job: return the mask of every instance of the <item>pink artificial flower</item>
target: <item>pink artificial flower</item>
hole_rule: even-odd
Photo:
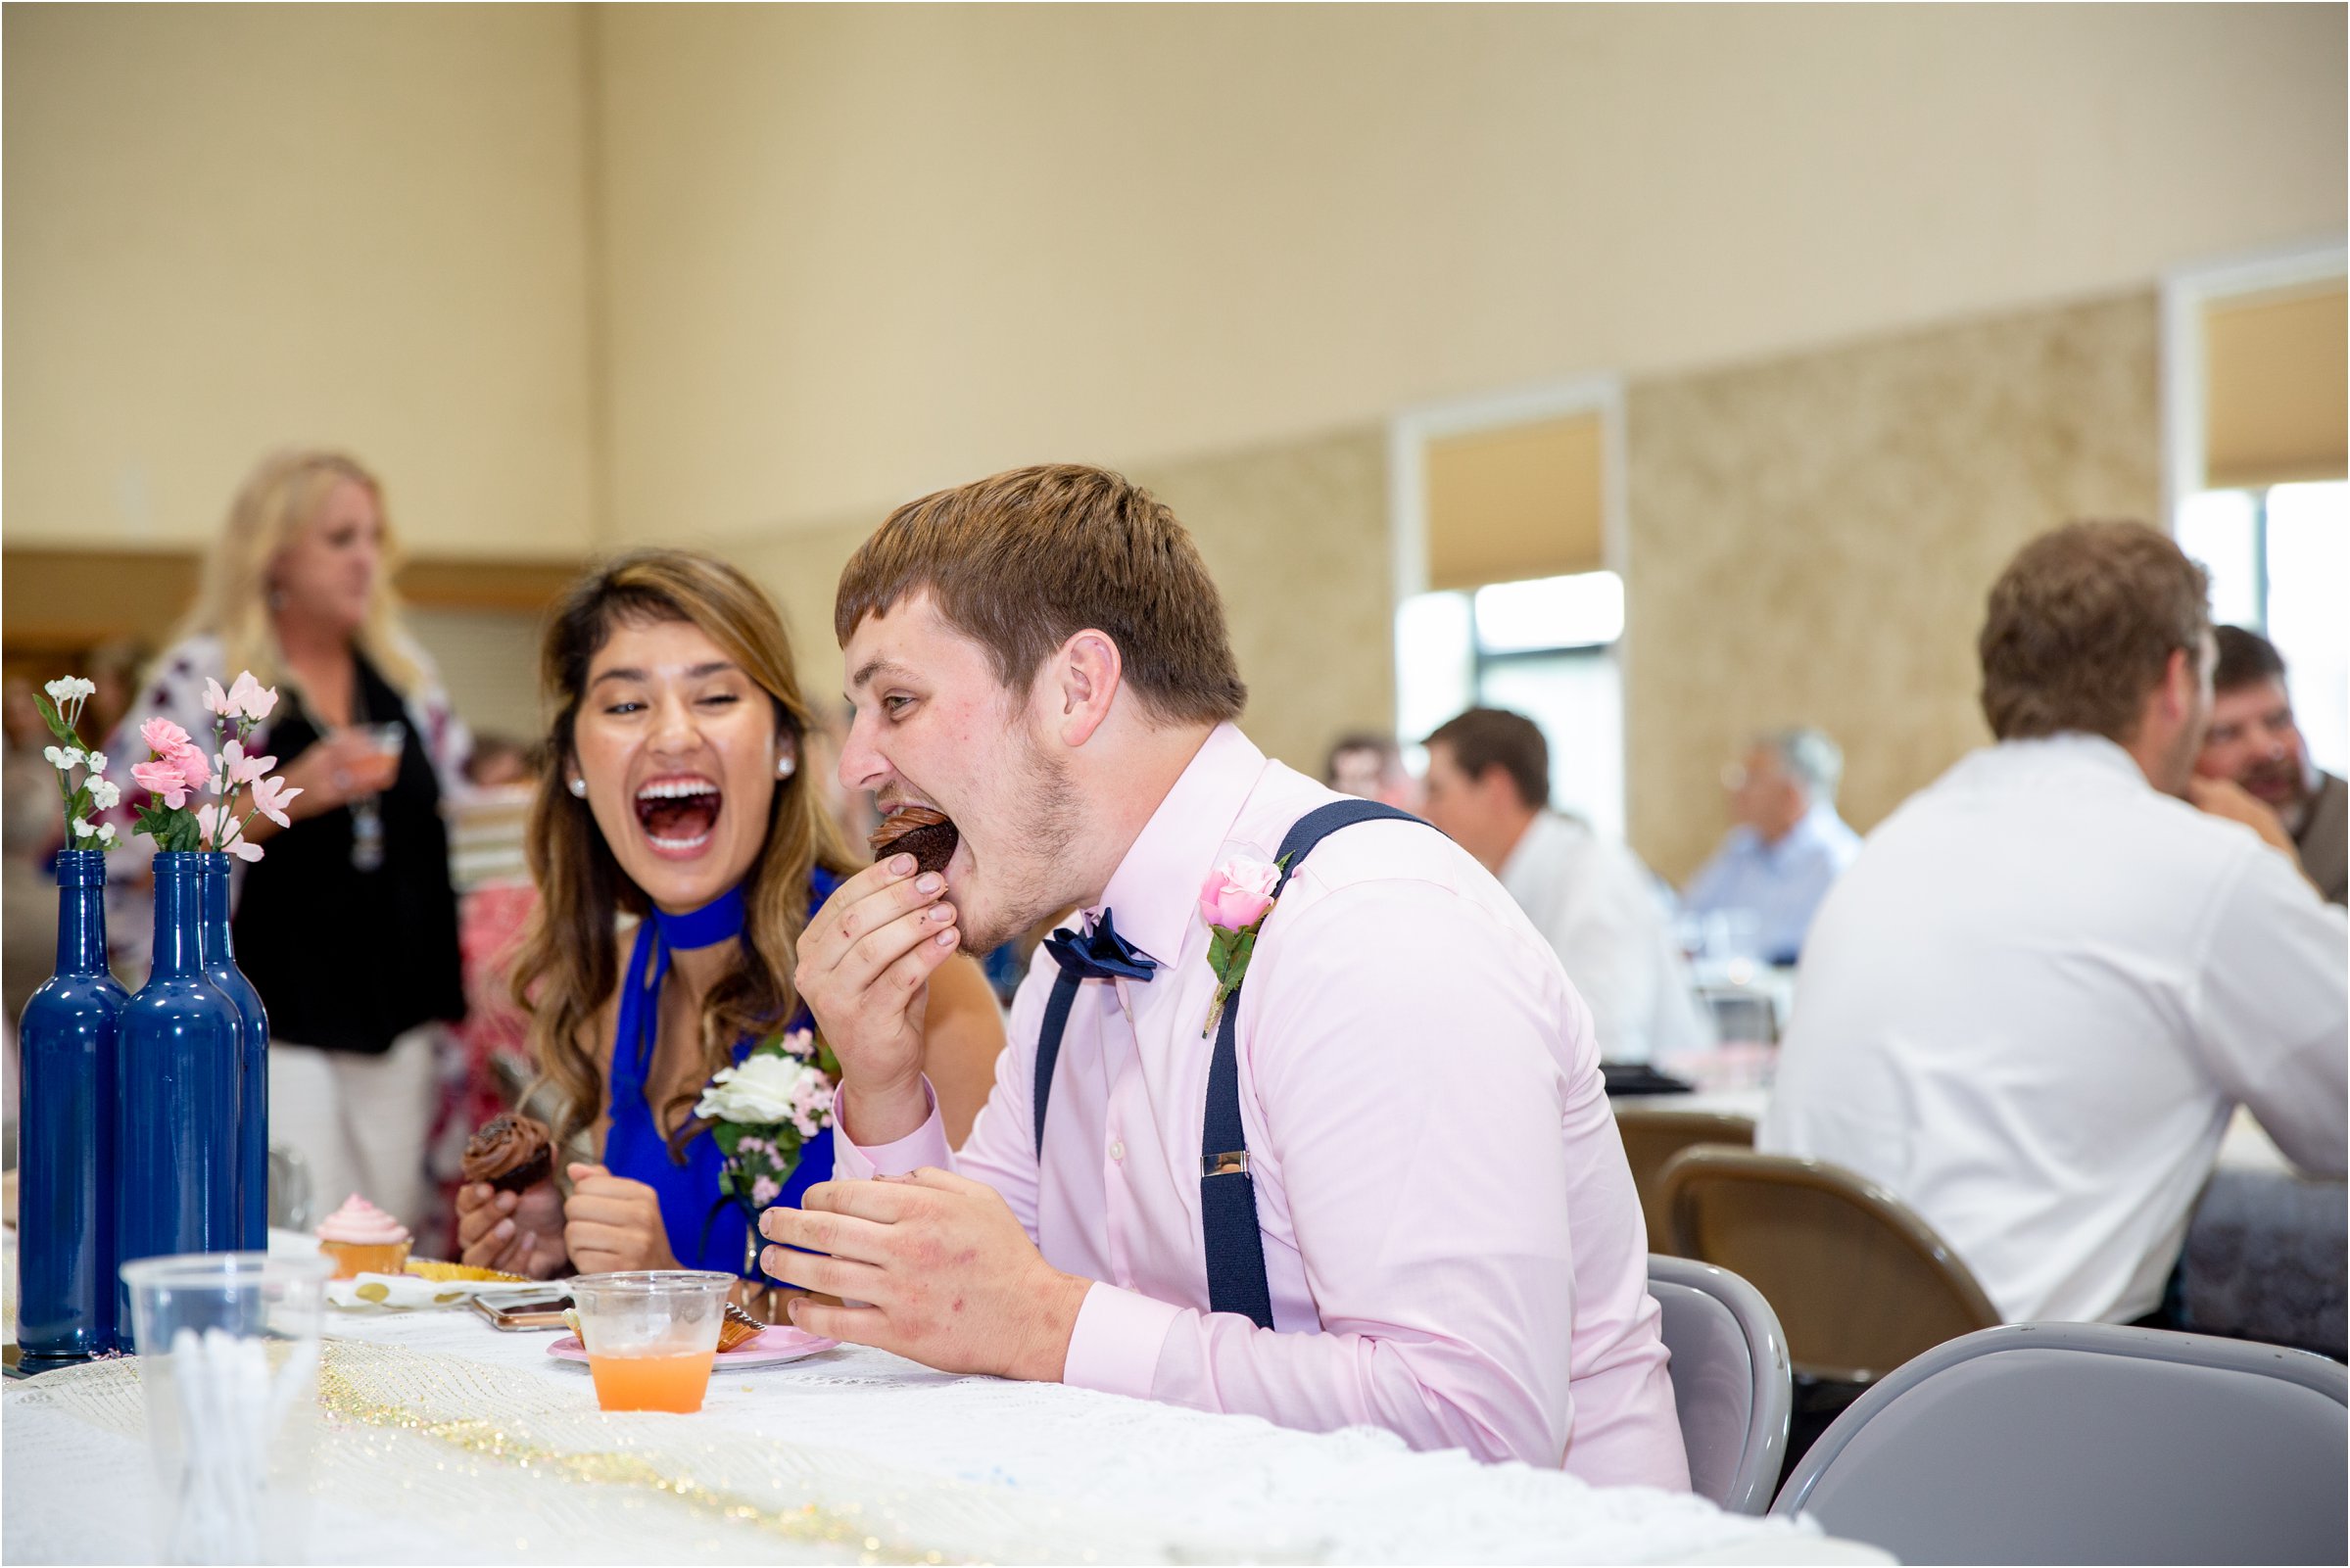
[[[251,863],[260,861],[264,855],[263,847],[240,837],[224,846],[224,852],[230,856],[242,861]]]
[[[161,758],[178,769],[191,791],[208,787],[215,778],[214,761],[199,747],[191,743]]]
[[[277,691],[272,688],[263,688],[249,670],[239,675],[228,689],[224,699],[230,709],[257,723],[266,718],[277,702]],[[208,707],[211,688],[208,682]]]
[[[223,718],[234,717],[236,710],[234,703],[215,678],[207,677],[202,699],[203,705],[209,712]]]
[[[292,800],[305,791],[301,788],[286,788],[282,777],[258,778],[253,782],[251,798],[254,806],[280,828],[291,827],[287,808]],[[275,758],[265,759],[273,764]]]
[[[219,849],[228,828],[236,821],[224,804],[199,806],[195,813],[201,841],[207,848]]]
[[[186,778],[172,761],[160,759],[134,765],[131,770],[133,781],[163,801],[167,808],[177,809],[185,806],[188,797]]]
[[[140,737],[151,752],[159,758],[171,756],[192,745],[192,738],[186,731],[168,719],[158,716],[145,721],[140,728]]]
[[[780,1195],[782,1188],[773,1178],[762,1175],[754,1178],[752,1186],[752,1198],[755,1205],[761,1208],[771,1206]]]
[[[278,762],[275,756],[253,756],[246,754],[239,740],[231,739],[225,743],[221,759],[227,782],[233,786],[251,785]]]
[[[1200,889],[1200,907],[1208,925],[1235,931],[1247,929],[1261,920],[1273,903],[1272,892],[1281,876],[1277,866],[1238,854],[1222,868],[1211,873]]]

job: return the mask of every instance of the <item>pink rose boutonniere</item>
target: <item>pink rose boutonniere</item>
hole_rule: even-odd
[[[1208,877],[1201,888],[1200,908],[1211,932],[1210,965],[1219,982],[1202,1036],[1213,1033],[1229,999],[1242,982],[1261,925],[1275,903],[1273,893],[1281,879],[1282,866],[1237,854]]]

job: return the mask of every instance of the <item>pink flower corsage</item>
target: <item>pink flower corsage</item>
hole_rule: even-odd
[[[1237,854],[1206,879],[1200,892],[1200,910],[1211,930],[1210,965],[1219,982],[1202,1036],[1214,1033],[1227,1002],[1242,982],[1260,927],[1275,902],[1273,894],[1283,873],[1280,865]]]

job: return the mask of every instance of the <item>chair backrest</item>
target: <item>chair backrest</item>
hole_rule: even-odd
[[[1765,1511],[1777,1487],[1789,1437],[1792,1402],[1791,1362],[1777,1317],[1757,1291],[1729,1271],[1686,1259],[1651,1255],[1648,1288],[1661,1309],[1661,1337],[1670,1354],[1669,1371],[1695,1491],[1730,1511],[1757,1516]]]
[[[2350,1433],[2345,1367],[2307,1353],[2243,1342],[2104,1324],[2040,1324],[1986,1329],[1938,1348],[1898,1370],[1842,1413],[1798,1464],[1772,1512],[1809,1512],[1833,1535],[1881,1546],[1907,1563],[2342,1563],[2349,1556]]]
[[[1797,1373],[1841,1382],[1868,1382],[1944,1341],[2001,1322],[2000,1316],[1965,1264],[1924,1221],[1892,1194],[1852,1172],[1820,1162],[1701,1145],[1668,1161],[1659,1180],[1677,1253],[1727,1268],[1757,1288],[1779,1315]]]
[[[1701,1143],[1751,1148],[1755,1124],[1751,1117],[1720,1113],[1675,1110],[1619,1100],[1614,1106],[1615,1120],[1648,1227],[1650,1252],[1673,1255],[1669,1218],[1661,1199],[1659,1178],[1663,1165],[1682,1150]]]

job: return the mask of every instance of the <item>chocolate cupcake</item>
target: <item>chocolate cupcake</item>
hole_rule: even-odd
[[[876,861],[896,852],[913,854],[920,872],[943,872],[959,842],[959,831],[945,815],[928,807],[906,806],[892,813],[869,836],[869,844]]]
[[[480,1128],[469,1141],[462,1160],[462,1180],[468,1184],[486,1181],[498,1190],[517,1193],[551,1176],[552,1167],[552,1142],[549,1127],[532,1117],[504,1113]]]

